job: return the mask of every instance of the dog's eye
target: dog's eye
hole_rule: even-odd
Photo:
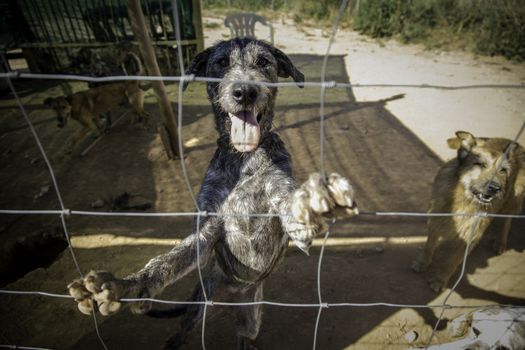
[[[474,165],[479,167],[482,168],[486,168],[486,164],[482,162],[478,161],[474,163]]]
[[[229,61],[228,57],[223,57],[217,62],[220,66],[225,67],[227,67],[229,65]]]
[[[508,175],[508,169],[504,167],[503,167],[499,169],[500,174],[506,175],[507,173]]]
[[[256,61],[257,66],[261,67],[265,67],[269,65],[271,63],[267,59],[263,57],[258,57]]]

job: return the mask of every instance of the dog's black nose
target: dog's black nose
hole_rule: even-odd
[[[247,84],[235,84],[233,88],[233,99],[238,103],[245,105],[253,104],[256,100],[258,95],[258,91],[256,86],[251,85]]]
[[[487,186],[487,193],[491,195],[493,195],[501,191],[501,186],[497,183],[493,181],[490,181]]]

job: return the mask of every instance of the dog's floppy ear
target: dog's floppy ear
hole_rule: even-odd
[[[449,148],[458,150],[458,157],[463,160],[468,155],[471,150],[476,144],[476,139],[471,133],[463,131],[456,131],[456,138],[451,138],[447,140],[447,145],[448,143]]]
[[[206,75],[206,71],[208,60],[212,53],[215,47],[211,47],[206,49],[195,56],[193,60],[190,63],[186,71],[186,75],[204,76]],[[183,85],[183,91],[188,87],[189,82],[185,81]]]
[[[509,159],[513,159],[517,163],[515,167],[517,171],[516,179],[514,186],[515,196],[520,197],[525,195],[525,150],[522,146],[515,142],[511,142],[506,148],[507,154]]]
[[[286,54],[280,50],[272,46],[271,51],[277,62],[278,76],[283,78],[292,77],[295,82],[299,83],[303,83],[305,80],[304,74],[299,71],[294,65]],[[299,85],[300,89],[304,87],[303,85]]]
[[[518,148],[520,148],[519,144],[513,141],[512,141],[505,147],[504,152],[504,153],[508,155],[508,159],[509,158],[513,157],[513,153],[516,152],[517,152]]]
[[[454,149],[459,149],[461,145],[461,141],[456,137],[452,138],[447,139],[447,144],[449,148]]]

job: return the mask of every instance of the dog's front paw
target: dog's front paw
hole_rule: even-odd
[[[119,299],[126,295],[129,287],[129,282],[114,277],[111,273],[103,271],[91,271],[82,279],[78,279],[67,285],[70,295],[74,297],[80,311],[85,314],[90,315],[94,305],[102,315],[108,315],[119,311],[121,307],[121,303]]]
[[[303,185],[294,193],[292,205],[292,214],[295,220],[303,224],[317,226],[322,216],[331,213],[336,215],[341,213],[339,209],[343,209],[346,214],[353,215],[358,213],[357,207],[355,202],[353,189],[347,179],[333,172],[326,180],[318,173],[313,173]]]
[[[288,230],[297,247],[307,253],[314,237],[320,232],[324,231],[325,219],[329,216],[338,216],[342,213],[347,216],[357,214],[357,210],[352,187],[346,178],[334,173],[330,175],[327,179],[323,179],[319,173],[313,173],[301,187],[294,192],[292,199],[291,210],[293,219],[293,223],[288,226]]]

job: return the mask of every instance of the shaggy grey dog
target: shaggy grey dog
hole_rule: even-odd
[[[222,216],[203,216],[192,234],[169,252],[154,258],[141,270],[120,280],[107,272],[91,272],[83,279],[75,281],[68,286],[81,311],[90,314],[94,302],[98,310],[105,315],[119,311],[121,298],[152,297],[199,266],[206,267],[202,286],[198,284],[192,297],[193,301],[216,300],[235,302],[250,302],[263,300],[263,281],[274,269],[283,256],[290,239],[301,249],[307,253],[313,239],[324,226],[326,214],[337,211],[356,212],[352,188],[346,179],[335,173],[325,179],[319,174],[312,174],[302,186],[298,187],[292,176],[290,157],[278,135],[271,131],[277,88],[263,84],[277,82],[279,77],[292,77],[299,85],[304,81],[304,77],[285,54],[271,45],[253,39],[238,38],[216,44],[197,55],[188,68],[188,74],[222,79],[222,82],[207,82],[207,91],[212,104],[218,133],[217,148],[205,176],[198,198],[199,211],[222,213]],[[165,312],[151,310],[151,301],[131,302],[131,311],[159,317],[184,314],[181,331],[167,341],[166,348],[176,348],[183,344],[185,335],[202,319],[204,304],[197,304]],[[239,349],[251,349],[249,342],[257,336],[261,321],[262,305],[230,306],[236,325]],[[254,216],[248,214],[272,214]]]

